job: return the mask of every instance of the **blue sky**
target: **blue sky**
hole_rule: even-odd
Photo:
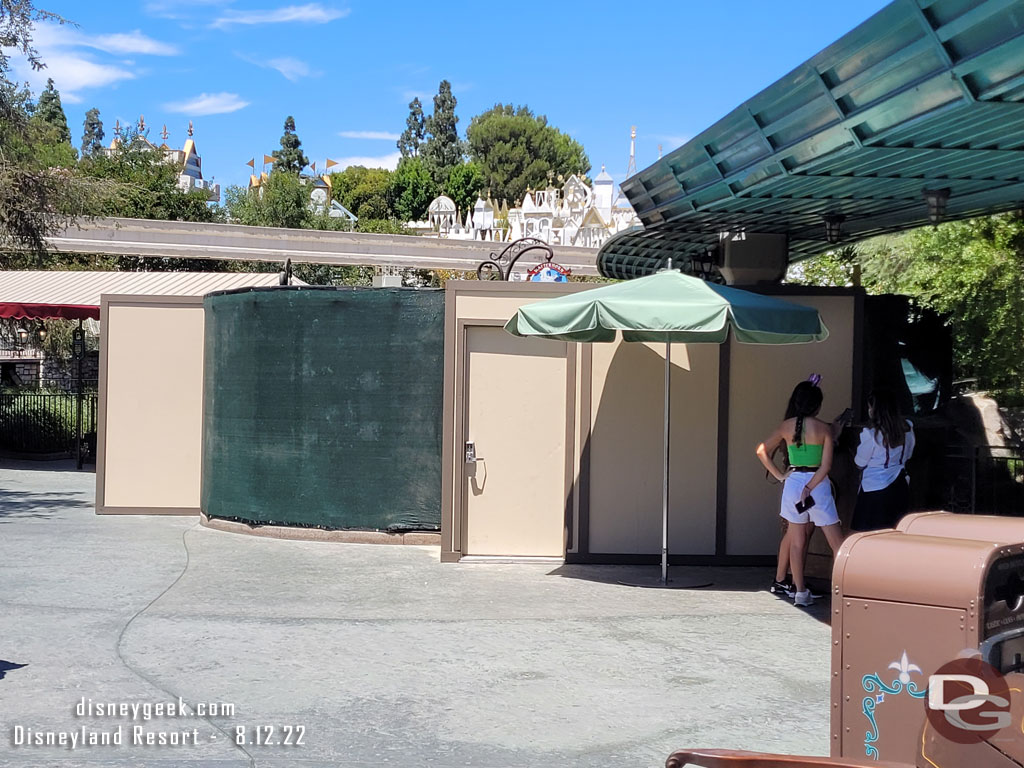
[[[404,127],[409,101],[418,95],[429,111],[440,80],[449,79],[457,99],[461,133],[472,117],[499,102],[525,104],[583,143],[596,173],[603,164],[618,181],[626,174],[630,125],[637,125],[637,162],[640,170],[656,160],[659,143],[669,152],[883,7],[883,0],[824,2],[820,0],[642,0],[638,2],[519,0],[515,3],[413,2],[398,0],[145,0],[126,3],[41,0],[38,4],[78,24],[37,29],[36,44],[49,68],[41,73],[17,70],[37,90],[52,76],[59,88],[76,146],[80,139],[85,110],[98,106],[110,140],[115,121],[134,123],[143,115],[154,139],[166,123],[171,146],[181,147],[191,119],[206,178],[214,177],[223,185],[247,181],[247,161],[277,148],[285,116],[294,115],[304,150],[321,169],[324,159],[392,167],[397,159],[395,140]]]

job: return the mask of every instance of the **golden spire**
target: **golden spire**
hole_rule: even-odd
[[[165,141],[169,138],[169,134],[167,130],[166,124],[164,124],[160,135],[163,140]]]
[[[115,126],[114,131],[117,136],[120,137],[122,130],[121,126],[120,125],[119,119],[115,121]]]
[[[146,128],[144,119],[144,115],[140,115],[138,123],[138,128],[140,133],[145,132]]]
[[[193,123],[190,119],[188,126],[188,129],[187,134],[190,138],[192,137],[194,132],[193,129]]]

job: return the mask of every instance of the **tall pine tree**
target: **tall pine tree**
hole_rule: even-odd
[[[397,147],[400,151],[403,158],[409,158],[418,156],[425,137],[425,119],[420,100],[417,96],[409,105],[410,113],[407,119],[407,128],[401,135],[397,143]]]
[[[285,171],[298,174],[309,164],[309,160],[301,150],[301,142],[296,133],[295,122],[293,116],[287,116],[284,125],[284,132],[280,140],[281,150],[276,150],[271,154],[274,158],[273,171]]]
[[[425,129],[429,136],[422,149],[422,156],[425,164],[439,187],[444,185],[451,169],[463,162],[463,146],[458,136],[457,128],[458,118],[455,113],[456,100],[451,91],[451,85],[446,79],[439,84],[439,92],[434,98],[434,112],[425,122]]]
[[[54,86],[54,82],[51,77],[47,82],[47,86],[40,95],[34,114],[35,118],[53,128],[55,132],[55,139],[60,143],[71,144],[71,135],[67,124],[67,120],[61,104],[60,94]]]
[[[83,133],[81,147],[81,152],[83,156],[92,155],[101,149],[103,145],[102,143],[105,135],[102,122],[99,116],[99,110],[94,107],[86,113],[83,125]]]

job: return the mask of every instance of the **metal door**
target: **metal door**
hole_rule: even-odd
[[[513,337],[500,327],[470,326],[465,328],[464,433],[457,449],[461,452],[462,480],[463,556],[564,557],[565,550],[566,509],[570,499],[571,477],[567,477],[567,461],[571,470],[571,423],[574,388],[568,345],[564,342]]]

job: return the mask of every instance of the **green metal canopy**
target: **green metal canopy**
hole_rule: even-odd
[[[1024,4],[1019,0],[897,0],[681,147],[621,184],[644,228],[611,237],[598,256],[598,270],[607,277],[632,278],[655,272],[668,257],[680,263],[719,244],[720,233],[752,232],[787,235],[789,260],[798,260],[835,247],[827,240],[823,216],[841,216],[844,239],[855,240],[930,223],[924,190],[948,190],[944,219],[955,219],[1021,208],[1024,197]]]
[[[730,287],[710,283],[675,271],[667,270],[643,278],[618,283],[523,306],[506,324],[505,329],[516,336],[537,336],[575,342],[613,342],[620,331],[625,341],[680,343],[723,343],[731,330],[738,342],[758,344],[792,344],[825,340],[829,334],[816,309]]]

